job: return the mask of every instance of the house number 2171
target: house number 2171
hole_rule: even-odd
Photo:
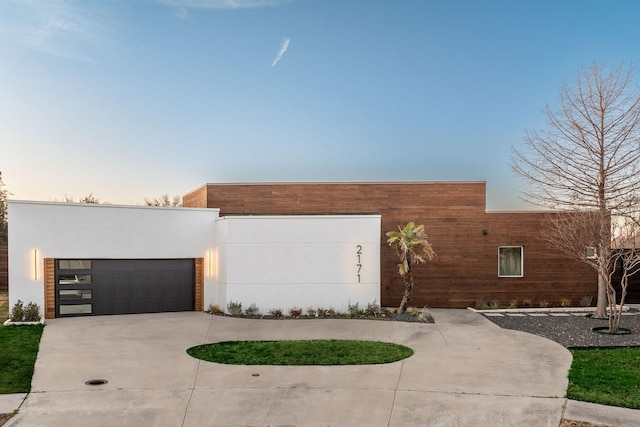
[[[362,265],[361,261],[362,249],[362,245],[358,245],[356,246],[357,264],[356,263],[357,271],[357,278],[359,284],[361,281],[361,273]]]

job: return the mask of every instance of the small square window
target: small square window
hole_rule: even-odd
[[[59,311],[60,315],[88,314],[92,314],[92,304],[87,304],[65,305],[61,304],[59,307]]]
[[[59,260],[58,264],[58,268],[62,270],[75,269],[90,269],[92,268],[91,264],[91,260]]]
[[[523,247],[519,246],[506,246],[498,248],[498,277],[523,277]]]
[[[90,274],[79,275],[69,274],[59,274],[58,277],[58,285],[90,285],[92,282],[92,275]]]
[[[586,259],[596,259],[597,257],[597,252],[595,247],[587,247],[586,250]]]
[[[92,290],[59,290],[59,295],[60,299],[92,299]]]

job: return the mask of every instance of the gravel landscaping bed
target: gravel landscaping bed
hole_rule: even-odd
[[[534,334],[548,338],[566,347],[621,347],[640,346],[640,313],[634,311],[632,315],[623,315],[620,326],[631,330],[631,334],[621,335],[601,334],[591,330],[595,327],[608,327],[608,321],[589,317],[572,315],[566,316],[510,316],[506,315],[501,317],[484,316],[489,320],[503,328],[517,330]]]

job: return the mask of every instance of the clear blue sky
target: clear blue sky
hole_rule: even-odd
[[[512,147],[521,144],[524,129],[544,126],[543,107],[555,105],[562,82],[574,80],[580,66],[597,60],[616,66],[622,61],[637,63],[640,46],[640,2],[633,0],[499,0],[493,1],[409,0],[1,0],[0,5],[0,170],[13,199],[42,200],[61,199],[65,193],[78,198],[89,193],[113,203],[136,204],[164,193],[183,194],[207,182],[344,181],[487,181],[488,209],[516,209],[527,207],[518,198],[523,185],[508,167]]]

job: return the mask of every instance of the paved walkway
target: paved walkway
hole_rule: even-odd
[[[533,311],[529,312],[523,312],[519,311],[509,312],[505,311],[499,312],[483,311],[479,313],[487,317],[558,317],[569,317],[573,316],[578,317],[585,317],[593,313],[591,312],[574,312],[570,311],[562,312],[537,312]],[[625,316],[636,316],[640,315],[640,312],[624,312],[620,315]]]
[[[59,319],[48,321],[41,343],[31,393],[8,426],[294,426],[558,426],[566,403],[564,396],[571,356],[567,350],[552,341],[532,335],[500,328],[478,314],[465,310],[433,309],[434,324],[355,320],[311,320],[279,321],[236,319],[191,312]],[[385,365],[310,367],[233,366],[200,361],[187,356],[185,349],[206,342],[230,340],[285,339],[327,338],[380,340],[404,344],[414,349],[415,355],[405,360]],[[90,379],[106,379],[109,383],[99,386],[84,385]]]

